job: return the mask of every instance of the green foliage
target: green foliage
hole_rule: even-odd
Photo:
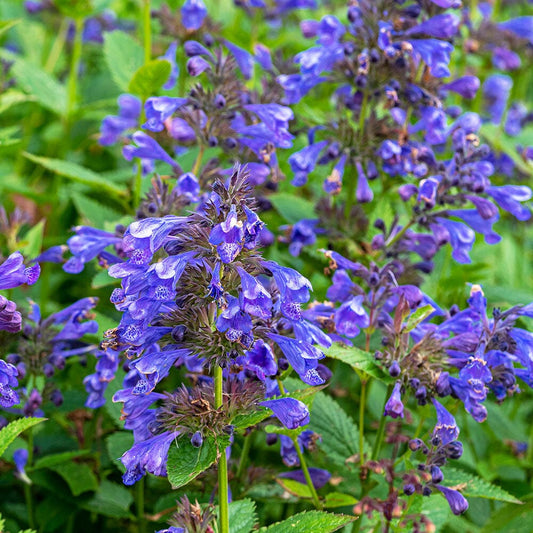
[[[303,219],[311,219],[316,218],[314,211],[314,204],[310,201],[292,194],[286,193],[277,193],[269,196],[269,199],[278,213],[284,218],[287,223],[294,224]]]
[[[19,435],[26,430],[48,419],[46,418],[20,418],[8,424],[7,426],[0,430],[0,458],[8,447],[16,438]]]
[[[204,438],[201,448],[195,448],[191,443],[189,437],[185,436],[179,438],[170,446],[167,463],[168,479],[174,490],[190,482],[200,474],[206,470],[218,460],[219,454],[224,453],[225,448],[229,445],[229,437],[225,436],[216,438],[210,435]]]
[[[359,452],[359,430],[352,420],[339,405],[336,401],[324,393],[320,392],[316,396],[313,403],[310,420],[310,428],[323,437],[320,446],[327,456],[328,460],[338,465],[344,465],[346,460]],[[365,444],[368,450],[368,443]]]
[[[339,360],[349,365],[357,372],[361,372],[384,382],[390,382],[391,378],[380,367],[372,354],[354,346],[350,347],[346,347],[342,345],[333,345],[326,350],[326,355],[331,358]]]
[[[88,491],[96,491],[98,488],[98,481],[92,470],[87,463],[82,463],[66,462],[62,464],[55,464],[47,467],[61,476],[65,480],[69,487],[73,496],[77,496]]]
[[[517,504],[523,503],[515,497],[496,485],[490,483],[475,475],[453,468],[446,467],[445,484],[450,487],[460,491],[467,497],[476,497],[506,502]]]
[[[230,533],[249,533],[257,523],[257,516],[255,502],[249,499],[244,499],[242,500],[234,501],[229,504],[229,515]]]
[[[105,480],[101,484],[98,490],[89,500],[85,501],[81,504],[82,508],[92,512],[113,518],[134,518],[129,510],[133,500],[131,492],[122,485]]]
[[[130,81],[138,70],[143,65],[144,57],[143,48],[130,36],[123,32],[116,31],[105,33],[103,52],[104,50],[104,57],[113,80],[121,91],[127,92]]]
[[[270,526],[261,528],[258,532],[271,533],[293,533],[297,531],[314,531],[322,533],[328,533],[336,531],[342,527],[354,521],[354,517],[317,511],[310,511],[295,515],[288,519]]]
[[[148,97],[157,93],[168,78],[171,70],[171,66],[169,62],[165,60],[153,60],[139,68],[135,73],[128,86],[128,91],[141,97],[144,102]]]

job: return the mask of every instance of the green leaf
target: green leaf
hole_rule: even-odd
[[[407,323],[404,329],[405,332],[409,332],[416,328],[419,324],[434,312],[436,310],[429,304],[420,308],[419,308],[413,313],[408,317]]]
[[[107,269],[103,269],[96,274],[93,278],[91,283],[91,287],[95,289],[105,287],[111,285],[117,284],[118,282],[116,278],[112,278],[108,273]]]
[[[359,431],[353,421],[338,404],[335,400],[323,393],[318,393],[314,400],[310,420],[310,428],[322,436],[322,441],[319,445],[324,451],[328,459],[339,465],[344,465],[346,460],[359,452]],[[368,448],[366,441],[364,445]]]
[[[21,19],[13,19],[9,20],[0,20],[0,36],[9,30],[9,29],[13,27],[21,21]],[[0,531],[2,531],[1,527]]]
[[[488,520],[484,525],[482,529],[482,533],[531,533],[531,518],[533,515],[533,494],[524,498],[524,505],[520,506],[509,504],[502,507],[492,514]]]
[[[43,468],[49,468],[69,462],[73,459],[79,457],[86,455],[91,453],[90,450],[78,450],[80,451],[65,452],[56,454],[48,455],[44,457],[38,459],[35,463],[32,468],[33,470]]]
[[[383,382],[390,382],[391,378],[386,374],[377,363],[372,353],[367,352],[356,347],[347,347],[335,344],[325,351],[326,356],[335,359],[337,359],[349,365],[357,372],[363,372]]]
[[[37,102],[47,109],[60,115],[64,115],[66,110],[66,92],[65,88],[59,81],[36,65],[27,61],[16,55],[3,50],[0,55],[10,61],[14,61],[11,71],[17,82],[18,86],[23,88],[27,92],[34,97]]]
[[[90,499],[80,506],[89,511],[106,516],[114,518],[133,518],[132,514],[128,511],[134,499],[129,490],[122,485],[105,480],[102,483],[98,491]]]
[[[165,60],[152,60],[138,69],[135,73],[128,86],[129,92],[138,95],[144,100],[151,96],[156,94],[169,77],[171,70],[171,66],[169,62]]]
[[[117,468],[123,472],[126,470],[119,459],[127,450],[131,448],[134,442],[132,433],[130,432],[119,431],[109,436],[106,440],[106,445],[109,456],[113,464],[117,466]]]
[[[299,498],[305,498],[309,499],[313,497],[308,486],[295,480],[286,478],[281,478],[277,477],[276,481],[282,488],[291,494]]]
[[[278,213],[290,224],[294,224],[303,219],[311,219],[316,218],[314,210],[314,203],[308,200],[293,195],[288,193],[277,193],[269,196],[269,199]]]
[[[305,532],[328,533],[336,531],[342,527],[354,521],[356,517],[316,511],[310,511],[297,514],[286,520],[260,529],[259,532],[270,533],[290,533]]]
[[[47,468],[57,473],[65,480],[74,496],[77,496],[88,491],[94,491],[98,489],[98,481],[95,475],[87,463],[80,463],[69,462],[62,464],[56,464]]]
[[[23,152],[23,155],[30,160],[45,167],[49,170],[57,174],[72,180],[89,186],[100,193],[108,193],[114,196],[127,196],[127,191],[122,188],[110,183],[103,179],[96,173],[91,170],[72,162],[62,160],[43,157]]]
[[[144,54],[142,46],[134,39],[126,33],[121,31],[105,32],[103,50],[106,63],[114,81],[121,91],[126,92],[130,81],[137,70],[143,65],[144,59]]]
[[[476,497],[500,501],[517,504],[521,504],[522,502],[499,486],[492,484],[475,475],[453,468],[446,468],[445,473],[445,479],[446,485],[456,490],[460,490],[465,497]]]
[[[22,253],[27,257],[31,258],[35,258],[40,253],[42,245],[43,239],[44,227],[45,221],[41,220],[26,233],[23,239],[20,244]]]
[[[235,416],[231,421],[232,425],[233,425],[238,429],[245,429],[249,427],[253,426],[261,422],[273,414],[271,410],[261,406],[259,406],[257,410],[244,414],[241,413]]]
[[[326,495],[324,503],[324,507],[329,508],[341,507],[348,506],[352,506],[356,504],[358,500],[352,496],[348,494],[336,492],[333,492]]]
[[[46,418],[21,418],[10,423],[2,429],[0,431],[0,458],[7,448],[16,438],[20,434],[27,429],[46,420]]]
[[[2,113],[11,107],[20,103],[31,101],[36,101],[35,97],[25,94],[19,91],[13,90],[8,90],[0,96],[0,114]]]
[[[216,439],[212,436],[207,436],[204,440],[201,448],[195,448],[191,443],[189,437],[183,436],[177,440],[176,444],[171,444],[169,451],[167,465],[168,479],[174,490],[184,485],[191,481],[217,461],[219,454],[224,452],[225,448],[229,445],[229,437],[224,436]]]
[[[229,532],[232,533],[250,533],[258,521],[255,506],[255,502],[250,499],[244,499],[229,503],[229,525],[230,523]]]
[[[104,226],[105,222],[113,222],[118,220],[121,216],[121,214],[111,208],[83,195],[84,194],[73,193],[71,197],[80,216],[92,225],[100,228]]]

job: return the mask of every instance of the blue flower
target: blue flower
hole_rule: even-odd
[[[431,229],[439,235],[439,240],[443,238],[451,243],[452,250],[452,256],[458,263],[470,263],[471,261],[469,255],[475,240],[475,234],[473,230],[466,225],[462,223],[438,217],[436,219],[440,227],[440,231],[434,223],[430,225]],[[444,229],[444,235],[442,232]]]
[[[199,29],[202,25],[204,20],[207,15],[207,10],[205,5],[202,0],[186,0],[181,9],[182,23],[187,30],[194,31]]]
[[[245,79],[251,79],[253,74],[254,62],[253,57],[250,53],[234,44],[228,41],[224,41],[226,46],[234,56],[237,63]]]
[[[438,437],[440,444],[445,445],[456,440],[459,434],[459,429],[454,418],[437,400],[433,398],[432,401],[437,413],[437,423],[433,432],[433,438]]]
[[[244,357],[239,360],[239,364],[243,364],[248,369],[255,373],[258,378],[264,382],[267,376],[273,376],[277,373],[278,369],[274,355],[270,346],[261,339],[258,339],[254,344],[251,350],[247,351]]]
[[[6,409],[18,404],[20,401],[18,394],[14,389],[18,386],[18,379],[17,381],[18,372],[15,366],[0,359],[0,406]]]
[[[143,128],[153,132],[158,132],[164,130],[164,122],[178,109],[187,103],[188,99],[186,98],[179,98],[164,96],[158,97],[149,97],[145,104],[146,123],[142,125]]]
[[[384,416],[390,416],[394,418],[404,417],[404,408],[403,404],[401,400],[401,382],[397,381],[395,385],[391,395],[389,399],[385,405]]]
[[[119,112],[118,116],[113,115],[109,115],[104,118],[101,125],[99,143],[105,146],[114,144],[124,131],[137,127],[141,111],[141,102],[139,98],[129,94],[123,94],[118,97]]]
[[[287,429],[295,429],[299,427],[307,425],[309,422],[309,411],[306,405],[301,401],[291,398],[280,398],[282,399],[277,399],[260,402],[261,405],[272,410],[277,418],[278,418]]]
[[[450,60],[451,53],[453,52],[453,46],[447,42],[436,39],[420,39],[406,41],[411,44],[416,54],[420,55],[422,59],[429,67],[432,75],[437,78],[441,78],[449,76],[450,72],[448,67]]]
[[[500,28],[511,32],[521,38],[526,39],[533,45],[533,16],[522,16],[524,17],[519,17],[502,22],[498,24]]]
[[[313,467],[309,467],[308,469],[313,485],[317,490],[321,488],[326,485],[331,478],[331,474],[326,470]],[[303,484],[306,484],[306,479],[303,470],[295,470],[297,471],[285,472],[278,474],[279,478],[291,479]]]
[[[496,201],[500,207],[509,212],[519,220],[524,221],[528,220],[531,216],[531,210],[526,206],[522,205],[522,202],[525,202],[531,199],[532,195],[531,189],[527,186],[511,185],[505,185],[503,186],[491,186],[486,189],[486,193]]]
[[[453,489],[440,485],[436,485],[436,487],[445,497],[454,515],[459,515],[463,513],[467,510],[469,506],[468,502],[464,496],[459,492]]]
[[[483,84],[483,95],[488,113],[490,114],[491,120],[494,124],[499,124],[501,121],[507,105],[513,83],[512,79],[509,76],[501,74],[495,74],[488,77]]]
[[[224,222],[217,224],[211,231],[209,238],[209,242],[216,246],[220,258],[223,263],[231,263],[239,254],[243,247],[244,233],[243,223],[238,217],[235,205],[232,205],[228,214]]]
[[[370,321],[365,309],[364,309],[362,305],[364,298],[361,294],[360,296],[355,296],[344,302],[337,310],[335,314],[335,323],[337,332],[342,335],[352,338],[358,335],[360,331],[360,328],[365,328],[369,326]]]
[[[40,272],[40,268],[38,264],[28,267],[24,266],[24,258],[20,252],[13,252],[0,266],[0,290],[14,288],[24,284],[33,285],[38,279]]]
[[[14,333],[20,331],[22,323],[22,316],[16,309],[16,304],[0,294],[0,330]]]
[[[309,145],[297,152],[294,152],[289,158],[289,163],[294,174],[294,178],[292,184],[299,187],[306,184],[308,175],[313,171],[320,153],[323,148],[327,145],[327,141],[320,141],[320,142]]]
[[[168,79],[164,85],[162,89],[169,90],[173,89],[176,83],[179,74],[179,70],[178,66],[176,62],[177,42],[173,41],[169,46],[166,52],[161,56],[157,59],[163,60],[167,60],[171,65],[171,72]]]
[[[137,146],[133,145],[128,145],[123,148],[123,155],[126,160],[130,161],[134,158],[138,158],[148,160],[161,160],[174,167],[176,164],[172,158],[166,153],[156,140],[141,131],[137,131],[132,135],[132,139]]]
[[[272,303],[271,296],[261,283],[254,277],[238,266],[237,270],[240,276],[241,282],[240,303],[242,310],[251,315],[266,319],[272,318]]]
[[[197,178],[194,174],[189,172],[181,175],[177,180],[176,185],[176,189],[179,195],[187,199],[191,202],[198,202],[200,194],[200,185]]]
[[[242,311],[237,298],[228,294],[227,299],[228,305],[217,318],[216,325],[218,331],[225,332],[226,338],[231,342],[240,342],[249,348],[253,340],[250,334],[252,330],[252,321],[249,315]]]

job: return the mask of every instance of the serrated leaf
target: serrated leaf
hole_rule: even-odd
[[[11,71],[17,82],[18,86],[23,88],[27,92],[34,97],[36,101],[49,110],[63,116],[66,110],[66,92],[65,88],[59,81],[36,65],[27,61],[15,54],[2,50],[0,55],[9,61],[14,61]]]
[[[250,533],[258,521],[255,506],[255,502],[250,499],[245,499],[229,503],[229,525],[230,523],[229,532],[232,533]]]
[[[127,196],[127,191],[122,188],[110,183],[103,179],[96,173],[91,170],[72,162],[62,160],[43,157],[23,152],[23,156],[34,162],[43,166],[49,170],[57,174],[72,180],[89,186],[95,190],[101,192],[106,192],[116,197]]]
[[[113,80],[121,91],[127,92],[129,83],[135,73],[143,64],[144,58],[143,47],[134,39],[124,32],[119,31],[105,32],[103,49],[105,60]]]
[[[145,100],[149,97],[156,94],[169,77],[171,70],[171,66],[169,62],[165,60],[152,60],[138,69],[133,76],[128,86],[128,91],[141,97]]]
[[[391,378],[386,374],[377,363],[372,353],[367,352],[356,347],[347,347],[335,344],[325,351],[326,356],[335,359],[337,359],[351,366],[354,370],[365,373],[383,382],[390,382]]]
[[[74,496],[77,496],[85,492],[98,490],[98,481],[90,466],[84,463],[78,463],[68,462],[63,464],[55,464],[47,468],[57,473],[65,480]]]
[[[22,240],[21,245],[21,250],[25,256],[31,258],[35,258],[40,252],[42,246],[45,220],[41,220],[27,232]]]
[[[517,504],[521,504],[522,502],[499,486],[490,483],[475,475],[453,468],[446,468],[445,473],[445,484],[449,487],[460,490],[465,497],[476,497],[500,501]]]
[[[352,506],[356,504],[358,500],[352,496],[348,494],[336,492],[333,492],[326,495],[324,502],[324,507],[329,508],[341,507],[348,506]]]
[[[277,477],[276,481],[282,488],[291,494],[299,498],[312,498],[312,495],[308,486],[295,480],[287,478],[281,478]]]
[[[10,423],[0,430],[0,458],[7,448],[16,438],[21,433],[29,428],[46,420],[46,418],[21,418]]]
[[[109,456],[113,464],[117,466],[117,468],[123,472],[126,470],[119,459],[127,450],[131,448],[134,442],[133,435],[131,432],[119,431],[109,436],[106,440],[106,445]]]
[[[235,416],[231,421],[232,425],[233,425],[238,429],[245,429],[249,427],[253,426],[261,422],[267,418],[272,415],[272,411],[264,407],[259,406],[257,410],[244,414],[241,413]]]
[[[89,454],[90,454],[90,450],[78,450],[80,451],[65,452],[56,454],[48,455],[44,457],[38,459],[34,464],[32,468],[33,470],[37,469],[53,467],[57,465],[61,465],[70,461],[75,458]]]
[[[409,317],[406,325],[404,329],[405,332],[409,332],[416,328],[420,323],[432,314],[436,310],[429,304],[419,308],[413,313]]]
[[[118,220],[121,216],[121,214],[111,208],[81,194],[73,193],[71,197],[80,216],[92,225],[100,228],[103,227],[106,222],[113,222]]]
[[[225,448],[229,445],[229,437],[220,437],[216,439],[212,436],[207,436],[204,440],[201,448],[195,448],[191,443],[189,437],[185,436],[178,439],[176,443],[170,445],[167,464],[168,479],[174,490],[184,485],[191,481],[217,461],[219,454],[224,452]]]
[[[324,451],[328,459],[339,465],[344,465],[346,460],[359,452],[359,431],[353,421],[344,411],[335,400],[323,393],[318,393],[315,398],[313,404],[313,408],[311,412],[309,428],[321,435],[322,439],[320,446]],[[364,445],[368,448],[366,441]]]
[[[122,485],[105,480],[100,486],[99,490],[87,501],[81,505],[82,508],[95,513],[114,518],[133,518],[132,514],[128,511],[134,499],[129,490]]]
[[[279,533],[314,532],[327,533],[334,532],[350,523],[354,521],[356,517],[335,514],[318,511],[311,511],[297,514],[286,520],[260,529],[259,532],[270,533]]]
[[[294,224],[303,219],[312,219],[317,218],[314,209],[314,203],[310,201],[288,193],[277,193],[269,196],[269,199],[278,213],[290,224]]]

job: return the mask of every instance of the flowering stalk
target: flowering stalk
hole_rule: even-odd
[[[219,515],[220,523],[220,533],[229,533],[229,515],[228,500],[229,496],[228,479],[228,469],[226,449],[221,451],[218,469],[219,493],[219,507],[220,511]],[[222,369],[218,364],[215,368],[215,374],[214,378],[215,384],[215,408],[218,409],[223,406],[223,374]]]
[[[304,456],[298,442],[297,436],[292,436],[291,438],[295,448],[297,452],[300,463],[308,487],[311,493],[314,505],[317,509],[321,509],[322,507],[315,488]]]
[[[24,491],[25,495],[28,518],[28,522],[31,529],[35,529],[35,524],[33,506],[33,499],[32,495],[31,484],[27,483],[24,483]],[[34,446],[33,439],[33,428],[30,427],[27,432],[28,438],[27,448],[28,452],[28,456],[27,465],[31,468],[33,461],[33,450]]]

